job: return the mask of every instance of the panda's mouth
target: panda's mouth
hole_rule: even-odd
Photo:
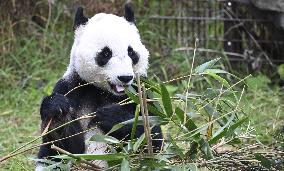
[[[125,89],[127,85],[121,85],[113,84],[109,82],[108,82],[111,88],[115,93],[120,94],[124,94],[125,93]]]

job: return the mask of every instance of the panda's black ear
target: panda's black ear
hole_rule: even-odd
[[[82,7],[78,7],[76,12],[75,17],[73,29],[75,30],[78,26],[86,24],[88,22],[88,18],[84,16],[83,9]]]
[[[135,23],[134,11],[131,3],[126,3],[124,9],[124,17],[128,22]]]

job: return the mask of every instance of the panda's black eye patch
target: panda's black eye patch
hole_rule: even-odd
[[[135,52],[131,46],[128,46],[128,56],[132,59],[133,65],[137,64],[139,60],[139,56],[138,56],[137,52]]]
[[[97,54],[96,58],[96,62],[99,66],[103,66],[106,65],[112,56],[112,52],[110,48],[106,46],[107,47],[105,47]]]

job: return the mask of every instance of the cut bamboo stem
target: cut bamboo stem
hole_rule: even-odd
[[[146,99],[146,97],[145,96],[143,101],[143,94],[147,94],[144,92],[142,95],[142,90],[140,80],[140,78],[138,74],[136,74],[138,90],[138,98],[139,96],[141,111],[140,109],[142,116],[143,120],[143,124],[144,128],[145,136],[147,143],[148,154],[151,155],[153,154],[153,150],[152,145],[151,135],[149,123],[147,125],[147,117],[145,113],[145,105],[146,106],[147,106]],[[147,111],[146,109],[147,113],[148,115],[148,109]],[[145,88],[144,86],[144,90],[145,92]],[[144,101],[146,102],[143,102]],[[147,107],[146,108],[147,109]]]
[[[147,100],[146,90],[144,84],[142,86],[143,100],[143,104],[144,108],[145,116],[146,127],[148,135],[146,136],[147,138],[148,149],[148,153],[151,155],[153,155],[152,137],[151,136],[151,129],[149,121],[149,116],[148,111],[147,102],[146,98]]]

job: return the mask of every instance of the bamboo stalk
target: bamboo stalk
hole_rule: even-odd
[[[140,80],[140,78],[138,74],[136,74],[138,90],[138,95],[140,102],[140,106],[141,110],[140,110],[142,115],[143,121],[144,130],[145,134],[145,137],[147,141],[147,144],[148,154],[151,155],[153,154],[152,143],[150,142],[151,140],[151,136],[149,130],[150,130],[148,125],[147,124],[145,112],[145,107],[143,102],[142,91]],[[150,146],[151,144],[151,148]]]
[[[147,152],[151,155],[153,155],[152,137],[151,136],[151,129],[149,121],[149,117],[147,105],[147,101],[146,97],[147,99],[146,90],[144,84],[142,86],[143,99],[143,103],[144,107],[145,117],[146,127],[148,134],[146,137],[148,137],[147,139],[148,149],[149,151]]]

